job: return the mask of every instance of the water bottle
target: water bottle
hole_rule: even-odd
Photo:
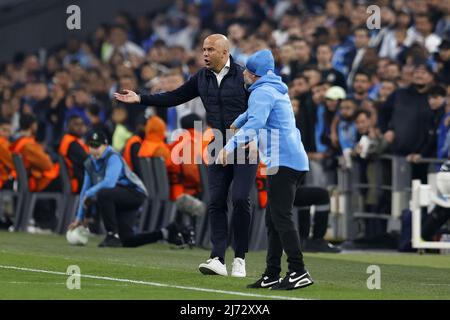
[[[440,241],[441,242],[446,243],[450,243],[450,234],[442,234]],[[440,252],[442,254],[450,254],[450,249],[441,249]]]

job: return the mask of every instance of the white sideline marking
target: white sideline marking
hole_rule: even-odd
[[[262,298],[268,298],[286,300],[308,300],[310,299],[292,297],[272,295],[265,295],[232,291],[221,290],[201,288],[184,286],[165,284],[161,283],[117,278],[91,275],[81,274],[81,277],[86,278],[104,280],[119,282],[131,283],[152,286],[160,287],[173,288],[196,291],[205,292],[217,293],[242,296]],[[0,265],[0,269],[8,269],[21,271],[25,271],[58,275],[70,276],[64,272],[53,271],[12,266]]]

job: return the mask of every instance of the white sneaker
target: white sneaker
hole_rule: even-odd
[[[209,275],[217,275],[228,276],[227,270],[225,264],[221,263],[218,257],[214,257],[216,258],[208,259],[206,263],[201,263],[199,266],[199,270],[202,274]]]
[[[236,277],[246,277],[245,260],[241,258],[235,258],[232,265],[232,271],[231,276]]]

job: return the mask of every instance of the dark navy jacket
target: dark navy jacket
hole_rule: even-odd
[[[225,138],[225,132],[239,115],[247,110],[248,91],[244,88],[243,69],[244,68],[234,62],[230,55],[230,67],[229,71],[222,81],[219,88],[214,72],[204,68],[200,70],[178,89],[168,92],[152,95],[141,95],[141,104],[144,105],[160,107],[170,107],[179,105],[189,101],[197,97],[200,97],[206,110],[207,124],[213,128],[222,131]]]

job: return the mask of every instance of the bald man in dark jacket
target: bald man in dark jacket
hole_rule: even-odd
[[[248,94],[244,87],[243,68],[234,62],[229,52],[229,43],[225,35],[215,34],[206,38],[203,45],[203,56],[206,67],[201,69],[184,84],[176,90],[153,95],[140,95],[126,89],[124,94],[115,93],[115,99],[127,103],[135,103],[160,107],[172,107],[189,101],[200,96],[206,111],[207,124],[222,133],[223,147],[226,142],[226,131],[237,117],[247,110]],[[249,164],[232,164],[225,166],[214,164],[209,164],[208,169],[210,200],[208,207],[208,214],[210,219],[212,250],[210,257],[206,263],[200,264],[199,269],[203,274],[211,274],[228,275],[225,264],[225,253],[228,243],[227,197],[229,188],[232,181],[233,223],[234,244],[235,258],[233,264],[232,276],[245,277],[245,254],[248,250],[250,218],[250,203],[249,194],[256,177],[257,164]]]

